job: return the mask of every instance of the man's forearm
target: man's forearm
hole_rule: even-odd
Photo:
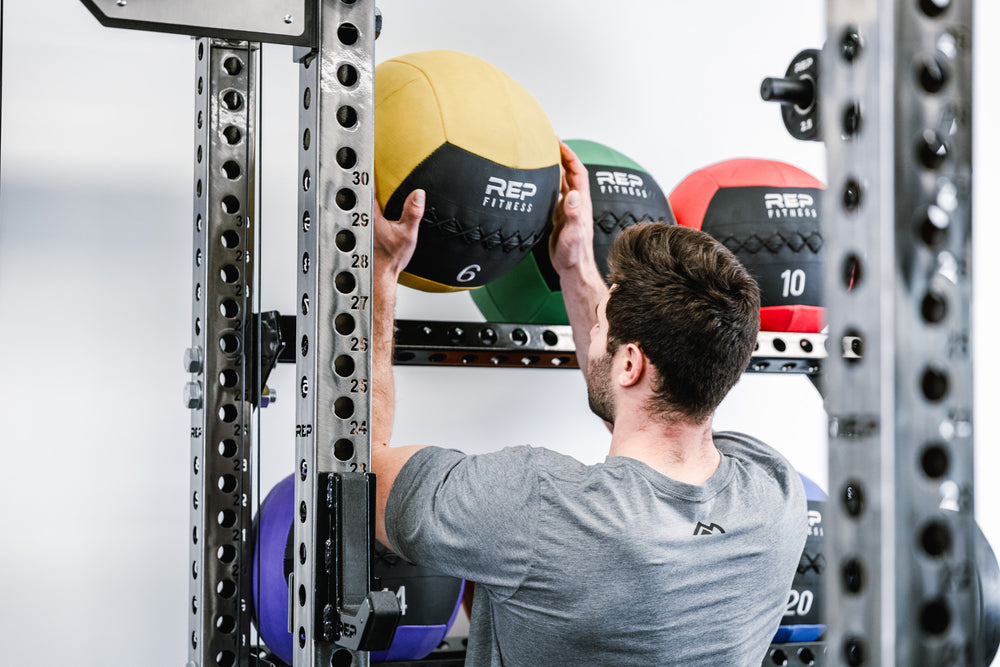
[[[396,297],[396,277],[390,273],[376,270],[373,276],[373,288],[372,377],[371,385],[372,393],[372,443],[390,443],[394,418],[394,381],[392,363],[394,332],[394,313]]]
[[[594,261],[582,263],[571,270],[566,270],[560,276],[560,283],[568,318],[572,329],[577,358],[582,371],[586,374],[591,329],[597,321],[596,311],[599,303],[608,292],[607,286],[600,274]]]

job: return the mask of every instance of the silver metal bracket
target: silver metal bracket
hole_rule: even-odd
[[[80,0],[102,25],[109,27],[229,39],[305,46],[315,43],[315,3],[306,0]]]

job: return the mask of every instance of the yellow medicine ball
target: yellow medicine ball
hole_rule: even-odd
[[[560,178],[560,154],[557,137],[539,103],[507,74],[477,57],[452,51],[439,50],[409,54],[380,63],[375,69],[375,179],[378,202],[388,219],[398,219],[407,194],[420,187],[427,193],[425,214],[420,224],[417,249],[399,281],[408,286],[434,292],[462,290],[482,286],[513,268],[544,235],[558,195]]]

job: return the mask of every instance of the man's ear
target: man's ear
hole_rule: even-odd
[[[619,371],[618,381],[621,387],[630,387],[636,385],[642,378],[646,370],[647,359],[639,346],[634,343],[628,343],[623,346],[622,362],[619,366],[620,372]]]

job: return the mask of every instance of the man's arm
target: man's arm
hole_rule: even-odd
[[[609,290],[597,267],[593,249],[593,216],[587,169],[567,144],[561,142],[561,158],[564,171],[561,196],[553,216],[553,230],[550,236],[549,247],[552,263],[560,277],[560,285],[572,331],[580,368],[586,374],[591,330],[597,321],[596,308]]]
[[[394,315],[398,277],[411,258],[416,245],[418,227],[423,214],[425,194],[422,190],[414,190],[405,201],[399,222],[386,220],[376,202],[374,216],[372,370],[372,435],[371,468],[377,477],[376,510],[376,538],[391,549],[385,527],[385,509],[390,490],[402,467],[420,447],[389,447],[394,419],[394,383],[392,363],[394,331]]]

